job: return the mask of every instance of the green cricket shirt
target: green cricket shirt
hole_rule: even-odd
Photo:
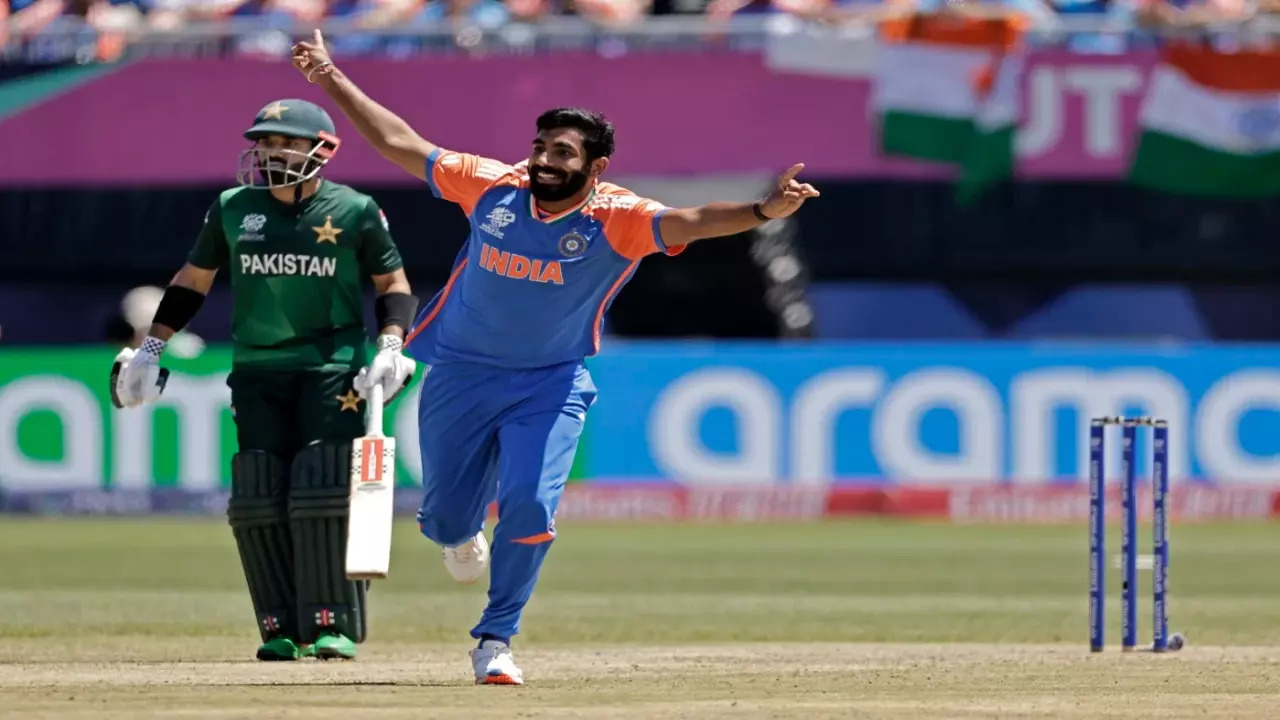
[[[229,270],[233,297],[232,336],[234,345],[233,364],[237,367],[308,369],[354,368],[366,364],[368,337],[363,318],[362,284],[366,277],[388,273],[402,267],[402,260],[390,234],[386,218],[373,199],[344,185],[322,180],[316,193],[297,206],[279,202],[265,189],[238,187],[224,191],[207,213],[202,229],[187,261],[200,268]]]

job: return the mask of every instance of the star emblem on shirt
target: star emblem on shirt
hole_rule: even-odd
[[[281,120],[283,113],[290,108],[279,101],[276,101],[262,110],[262,119],[272,119]]]
[[[312,228],[317,234],[316,243],[327,242],[337,245],[337,236],[344,231],[333,226],[331,216],[327,215],[324,226],[313,226]]]
[[[345,411],[350,410],[354,412],[358,412],[361,399],[354,389],[350,389],[346,394],[335,396],[337,400],[341,403],[340,411]]]

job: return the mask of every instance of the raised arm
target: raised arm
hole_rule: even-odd
[[[663,243],[669,247],[688,244],[700,239],[738,234],[755,228],[767,221],[792,215],[808,198],[817,197],[821,194],[809,184],[798,182],[795,178],[803,168],[804,164],[796,164],[780,175],[771,192],[762,200],[754,202],[717,202],[691,208],[673,208],[662,213],[659,224]]]
[[[426,180],[427,157],[438,147],[421,137],[401,118],[369,97],[332,62],[324,42],[321,32],[317,29],[311,42],[299,42],[292,49],[292,63],[309,81],[319,84],[366,140],[383,156],[417,178]]]

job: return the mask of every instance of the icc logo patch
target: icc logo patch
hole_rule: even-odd
[[[240,227],[242,232],[237,239],[238,242],[256,242],[265,240],[265,236],[262,232],[267,221],[266,215],[254,213],[245,215],[242,219]]]
[[[566,258],[572,258],[581,257],[587,251],[587,241],[584,236],[576,232],[571,232],[561,237],[558,243],[558,249],[561,255]]]
[[[247,232],[254,233],[260,232],[266,224],[267,219],[265,215],[254,213],[245,215],[241,224],[241,229]]]
[[[504,238],[503,229],[512,223],[516,220],[515,214],[505,207],[500,206],[493,209],[487,216],[487,222],[480,225],[480,229],[498,238]]]

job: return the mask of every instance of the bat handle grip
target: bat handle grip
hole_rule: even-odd
[[[383,435],[383,419],[384,391],[381,383],[374,383],[369,390],[368,411],[366,423],[366,434],[379,436]]]

